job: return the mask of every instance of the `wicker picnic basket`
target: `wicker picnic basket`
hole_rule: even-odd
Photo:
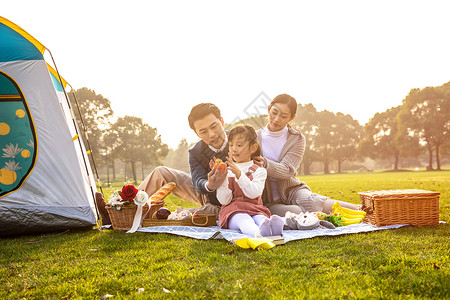
[[[203,209],[199,209],[193,213],[190,218],[179,220],[157,219],[156,216],[156,212],[152,214],[152,218],[148,218],[144,219],[143,223],[143,227],[164,226],[191,226],[204,227],[215,226],[217,225],[216,216],[215,214],[207,214]]]
[[[111,206],[106,206],[112,225],[113,229],[118,230],[127,230],[131,229],[137,209],[137,205],[133,203],[131,204],[122,206],[120,210],[118,210]],[[160,208],[164,206],[164,201],[160,201],[151,205],[150,210],[148,204],[145,204],[143,208],[143,221],[150,216]]]
[[[362,209],[368,213],[363,221],[380,227],[388,225],[403,224],[410,224],[418,226],[439,225],[439,197],[440,193],[431,191],[412,189],[405,190],[384,190],[363,192],[359,193],[362,205]]]

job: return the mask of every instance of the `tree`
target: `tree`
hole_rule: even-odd
[[[109,100],[89,89],[84,87],[77,90],[73,90],[68,94],[71,101],[72,109],[73,110],[83,137],[88,137],[85,141],[89,144],[95,161],[99,162],[103,160],[105,154],[104,151],[103,138],[107,129],[111,127],[113,112]]]
[[[141,142],[139,161],[141,162],[142,172],[142,177],[144,177],[144,166],[152,166],[154,167],[162,164],[162,160],[167,156],[169,149],[167,145],[162,143],[161,136],[157,134],[157,129],[151,127],[147,124],[144,123],[142,129],[141,133],[139,135],[139,139]]]
[[[324,166],[324,173],[329,175],[330,171],[329,166],[333,158],[334,149],[336,145],[337,139],[336,140],[337,130],[336,117],[334,113],[325,110],[317,113],[317,118],[318,124],[316,133],[313,137],[314,143],[314,148],[319,155],[320,159]]]
[[[164,158],[163,164],[169,167],[189,173],[190,171],[188,159],[188,151],[190,147],[185,138],[183,138],[180,142],[176,150],[170,149],[168,153],[168,154],[165,159]]]
[[[303,167],[303,173],[307,175],[311,174],[310,169],[311,164],[315,161],[319,160],[319,156],[317,152],[313,150],[314,146],[314,135],[317,133],[318,123],[317,111],[313,105],[311,103],[304,105],[298,104],[297,113],[295,118],[292,123],[293,127],[297,128],[305,137],[306,141],[306,145],[302,163]]]
[[[448,143],[450,124],[450,82],[438,87],[427,87],[423,89],[412,89],[403,102],[403,106],[399,116],[400,126],[405,130],[412,132],[415,136],[425,143],[429,154],[428,169],[433,170],[433,150],[435,153],[437,170],[440,170],[440,148]]]
[[[114,131],[110,129],[103,136],[102,142],[104,157],[104,161],[106,166],[107,174],[107,180],[108,184],[110,183],[110,179],[109,172],[110,168],[112,169],[113,173],[113,179],[115,179],[115,159],[118,158],[115,149],[118,145],[118,139],[117,132]]]
[[[354,120],[350,115],[344,115],[343,113],[337,112],[335,119],[336,125],[336,129],[335,135],[333,140],[334,142],[332,154],[333,158],[337,160],[338,164],[338,172],[341,173],[342,169],[342,164],[344,161],[356,158],[357,154],[357,146],[362,137],[363,133],[363,128],[358,121]]]
[[[131,167],[132,175],[135,184],[137,184],[136,163],[141,162],[144,164],[153,162],[158,163],[167,153],[168,149],[166,144],[162,144],[161,137],[157,134],[157,130],[144,123],[141,118],[130,116],[126,116],[118,119],[115,124],[113,124],[112,129],[117,135],[117,145],[115,149],[116,154],[123,159],[126,164],[129,163]]]
[[[357,153],[356,149],[363,130],[360,124],[350,116],[339,112],[335,114],[326,110],[320,112],[316,115],[318,124],[316,128],[315,133],[312,138],[314,149],[318,155],[324,166],[324,173],[326,174],[330,173],[329,165],[334,160],[336,160],[338,164],[338,172],[342,172],[342,163],[345,161],[356,157]]]
[[[418,140],[408,134],[408,132],[399,128],[398,118],[397,117],[403,107],[399,106],[389,109],[384,112],[375,114],[364,127],[365,137],[358,145],[358,151],[363,155],[375,159],[386,159],[391,157],[393,160],[393,169],[398,170],[400,155],[409,156],[417,155],[420,150]]]

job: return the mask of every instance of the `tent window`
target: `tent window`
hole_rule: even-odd
[[[1,74],[0,79],[0,97],[4,98],[11,97],[17,98],[19,96],[19,92],[15,86],[15,84],[5,75]]]
[[[37,143],[34,125],[31,116],[27,103],[20,89],[14,80],[4,73],[0,71],[0,111],[2,111],[2,116],[0,122],[0,197],[10,193],[20,188],[32,170],[35,164],[37,151]]]

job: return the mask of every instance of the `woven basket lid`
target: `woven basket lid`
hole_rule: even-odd
[[[402,197],[433,196],[440,195],[440,193],[432,191],[423,190],[415,189],[397,189],[395,190],[381,190],[362,192],[358,193],[359,195],[372,197],[376,198],[393,197]]]

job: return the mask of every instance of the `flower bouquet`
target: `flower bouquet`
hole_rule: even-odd
[[[148,214],[152,215],[154,211],[165,205],[163,200],[157,201],[149,201],[149,197],[145,191],[140,191],[132,185],[125,185],[121,191],[115,191],[105,206],[111,219],[112,227],[116,230],[129,230],[133,227],[135,229],[141,225],[141,221]]]

